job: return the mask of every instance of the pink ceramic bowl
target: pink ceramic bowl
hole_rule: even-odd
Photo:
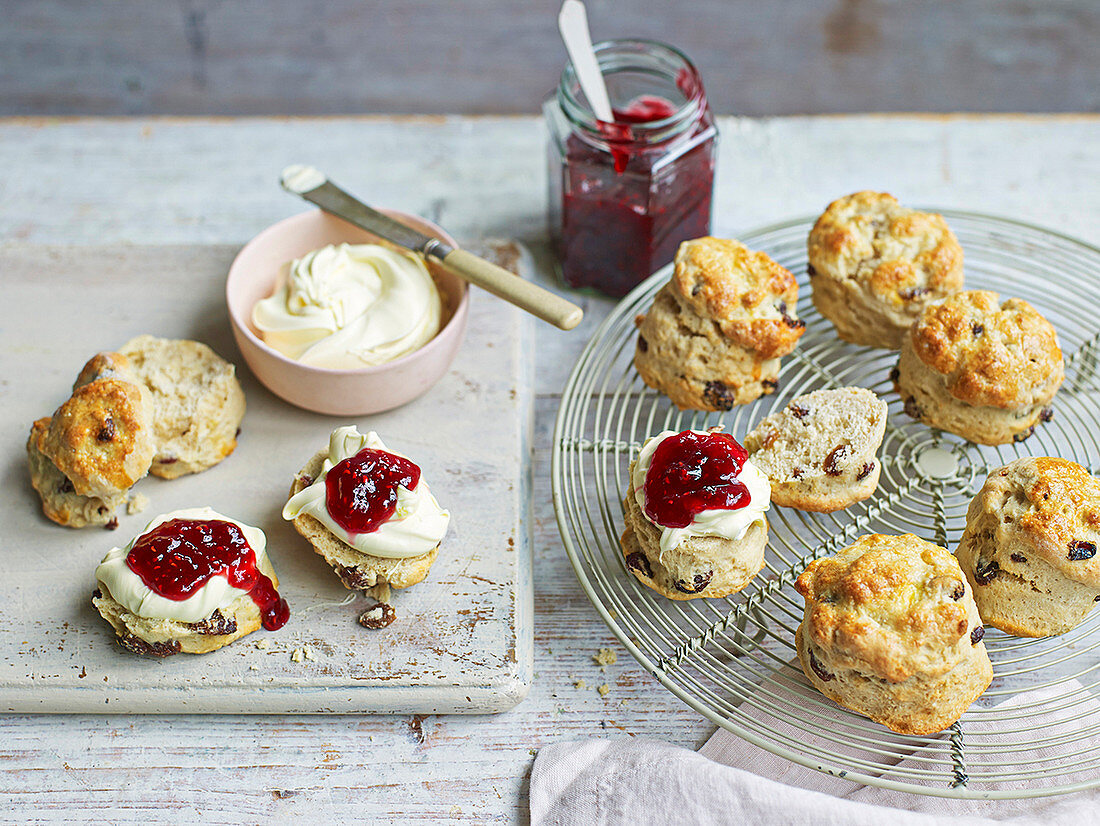
[[[230,267],[226,285],[226,298],[234,337],[250,369],[267,388],[295,406],[324,414],[342,416],[366,415],[398,407],[423,394],[446,373],[465,335],[468,313],[468,286],[463,280],[429,263],[444,300],[444,321],[440,332],[422,348],[389,363],[352,370],[336,370],[308,366],[287,357],[265,344],[250,320],[254,304],[272,293],[280,265],[324,245],[340,243],[376,243],[378,237],[318,209],[280,221],[255,236],[238,254]],[[423,219],[390,209],[383,212],[428,234],[433,234],[457,247],[457,243],[440,228]]]

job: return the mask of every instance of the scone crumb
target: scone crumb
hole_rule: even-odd
[[[456,804],[451,806],[449,813],[453,816],[454,815],[458,815],[462,813],[461,807]]]
[[[574,687],[579,690],[583,690],[587,688],[587,682],[582,678],[578,678],[573,683]]]
[[[307,647],[303,647],[303,653],[306,660],[314,662],[317,660],[311,648]]]
[[[614,650],[604,647],[606,648],[600,648],[593,658],[596,664],[605,667],[609,665],[617,663],[617,654]]]
[[[126,506],[127,514],[132,515],[139,513],[145,510],[149,503],[148,497],[141,493],[133,493],[129,499]]]
[[[259,650],[266,650],[270,649],[271,645],[270,641],[267,639],[261,639],[255,642],[255,648]]]
[[[253,664],[249,666],[249,670],[252,671],[257,671],[260,669],[254,664]]]
[[[301,663],[305,661],[306,657],[304,648],[299,647],[294,650],[291,655],[291,660],[296,663]]]
[[[609,684],[605,683],[598,686],[597,689],[598,692],[601,697],[606,697],[610,693],[610,689]]]

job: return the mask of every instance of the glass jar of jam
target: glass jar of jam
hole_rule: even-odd
[[[586,102],[571,63],[564,68],[555,96],[543,106],[549,130],[549,204],[550,228],[565,283],[572,287],[586,287],[619,297],[671,260],[680,242],[709,234],[710,228],[717,131],[698,72],[687,56],[670,46],[653,41],[626,39],[601,42],[595,48],[615,117],[613,124],[597,120]]]

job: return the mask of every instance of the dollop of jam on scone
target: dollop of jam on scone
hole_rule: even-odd
[[[421,468],[408,458],[388,450],[376,433],[361,434],[353,425],[332,431],[328,450],[318,453],[297,475],[282,514],[334,570],[348,589],[363,590],[378,586],[407,587],[425,578],[449,526],[449,513],[441,507],[421,477]]]
[[[687,430],[682,432],[665,431],[649,439],[630,468],[630,484],[624,503],[626,527],[621,540],[627,567],[645,584],[672,600],[703,596],[724,596],[742,589],[762,567],[767,535],[766,512],[771,504],[768,480],[750,461],[744,448],[731,436],[720,432]]]
[[[277,594],[278,581],[266,555],[266,537],[261,529],[249,526],[206,508],[179,510],[156,518],[128,545],[110,550],[95,572],[99,586],[93,596],[93,605],[114,628],[123,647],[135,653],[157,656],[213,651],[262,626],[270,631],[283,627],[289,616],[288,604]]]
[[[812,685],[832,700],[903,734],[930,734],[950,726],[990,684],[993,670],[982,640],[984,630],[971,591],[957,562],[948,551],[912,535],[890,536],[876,534],[864,536],[834,556],[813,561],[799,577],[795,587],[806,599],[804,617],[796,633],[796,648],[803,670]]]

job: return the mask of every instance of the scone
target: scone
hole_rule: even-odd
[[[895,387],[905,404],[905,412],[930,426],[953,433],[976,443],[993,445],[1023,440],[1032,433],[1036,423],[1051,416],[1048,406],[1064,378],[1064,361],[1053,326],[1026,301],[1011,298],[1000,303],[996,292],[968,291],[956,294],[940,304],[926,309],[905,338],[894,377]]]
[[[625,524],[621,544],[626,566],[640,582],[673,600],[724,596],[742,590],[763,567],[767,536],[768,482],[731,435],[708,431],[665,431],[647,440],[636,460],[630,464],[630,483],[623,503]]]
[[[168,479],[202,471],[218,463],[235,450],[238,430],[245,411],[245,396],[235,375],[235,367],[220,357],[203,343],[187,340],[172,340],[143,335],[130,340],[120,350],[127,357],[134,372],[152,394],[154,429],[157,450],[150,471],[153,475]]]
[[[941,215],[905,208],[890,194],[861,191],[832,202],[816,222],[808,238],[808,261],[813,304],[824,317],[832,321],[840,338],[858,344],[898,350],[909,327],[925,308],[942,300],[963,287],[963,253],[959,243]]]
[[[115,524],[117,509],[127,500],[125,491],[105,498],[77,494],[72,483],[53,462],[40,451],[38,445],[48,431],[51,419],[47,417],[34,422],[26,447],[32,485],[39,494],[44,514],[53,521],[61,525],[77,528],[93,525],[104,525]]]
[[[903,734],[931,734],[951,726],[992,681],[992,667],[982,640],[984,632],[972,592],[951,553],[913,535],[891,536],[866,535],[832,557],[814,560],[799,577],[795,587],[806,599],[804,618],[796,631],[796,647],[801,666],[811,684],[831,700]]]
[[[329,448],[315,455],[297,474],[282,513],[351,590],[364,590],[383,585],[403,589],[424,579],[436,557],[449,523],[449,513],[441,508],[425,482],[421,481],[419,467],[408,459],[389,451],[374,431],[363,436],[354,426],[339,428],[331,433]]]
[[[994,471],[969,506],[966,527],[955,554],[974,592],[982,620],[1010,634],[1031,637],[1061,634],[1077,626],[1100,600],[1100,557],[1096,554],[1100,538],[1100,481],[1079,465],[1061,458],[1025,457]]]
[[[286,623],[289,613],[288,605],[277,593],[278,581],[266,553],[265,533],[204,507],[171,512],[152,520],[143,532],[125,547],[111,549],[96,570],[97,586],[92,599],[94,606],[115,631],[121,646],[132,653],[160,657],[181,653],[208,653],[262,627],[275,631]]]
[[[745,437],[745,447],[752,461],[770,479],[772,503],[807,511],[830,512],[844,508],[870,497],[877,488],[881,468],[876,453],[883,439],[888,411],[886,403],[869,390],[855,387],[815,391],[796,398],[781,410],[766,417]]]
[[[672,280],[659,291],[649,312],[635,320],[639,330],[634,360],[635,367],[647,385],[663,392],[681,409],[727,410],[775,391],[781,356],[789,354],[805,331],[805,323],[796,316],[798,286],[792,274],[763,253],[751,251],[737,241],[706,237],[682,243],[676,255]]]

